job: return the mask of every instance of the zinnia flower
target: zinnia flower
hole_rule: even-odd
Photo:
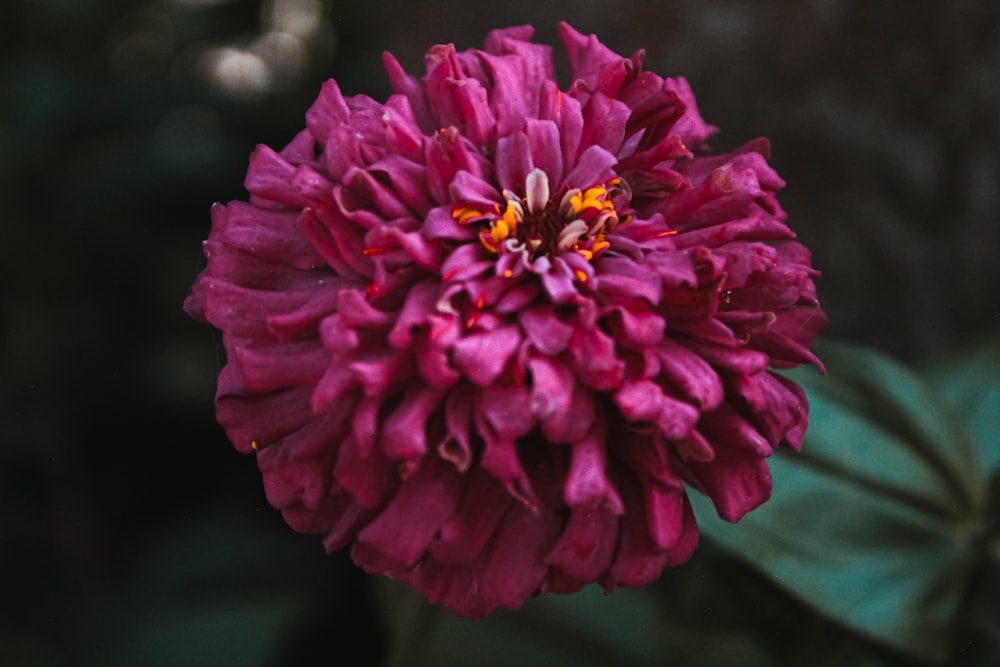
[[[324,534],[328,551],[351,545],[353,560],[368,571],[400,579],[462,616],[479,617],[545,592],[572,592],[593,581],[606,588],[646,585],[693,553],[699,536],[685,488],[710,495],[720,516],[733,522],[770,497],[771,481],[766,459],[777,446],[800,447],[809,408],[801,388],[770,369],[818,362],[808,347],[827,320],[816,300],[809,252],[794,241],[774,194],[784,183],[767,164],[768,143],[759,139],[725,155],[707,155],[712,128],[702,121],[687,82],[642,70],[642,51],[627,59],[562,24],[573,84],[559,89],[549,46],[532,44],[530,26],[493,31],[482,50],[457,51],[451,44],[430,48],[423,77],[408,75],[388,53],[383,60],[395,92],[383,105],[365,96],[347,97],[329,80],[306,115],[306,127],[280,153],[260,145],[252,156],[246,182],[250,201],[216,205],[205,253],[209,261],[186,304],[188,313],[221,329],[229,361],[218,378],[217,415],[238,451],[255,452],[269,499],[295,530]]]

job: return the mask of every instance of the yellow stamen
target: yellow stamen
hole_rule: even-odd
[[[582,283],[586,283],[588,278],[584,271],[578,269],[575,271],[575,275],[578,281]]]
[[[499,247],[493,238],[490,230],[480,233],[479,237],[482,244],[487,250],[495,254],[499,254]]]
[[[611,246],[604,238],[619,225],[631,221],[627,215],[619,219],[613,198],[622,193],[629,198],[628,186],[617,177],[582,190],[575,188],[564,190],[557,207],[554,199],[545,199],[548,191],[539,184],[541,170],[534,170],[525,186],[531,191],[523,198],[508,190],[503,191],[505,201],[492,206],[475,203],[456,204],[452,210],[453,219],[460,224],[480,223],[479,238],[483,248],[499,256],[511,242],[512,251],[524,249],[534,258],[541,247],[552,245],[551,251],[574,250],[589,262],[596,254]],[[505,279],[514,276],[513,269],[506,269],[502,274]],[[546,238],[550,234],[557,234],[557,239]],[[554,228],[562,222],[562,232]],[[521,229],[527,223],[528,229]]]
[[[495,221],[494,222],[490,229],[490,236],[495,246],[497,246],[510,235],[510,229],[506,221],[502,218]]]
[[[256,440],[252,440],[251,442],[251,446],[252,450],[256,452],[260,451],[258,442]]]
[[[452,212],[452,217],[460,224],[465,224],[488,217],[489,213],[475,206],[457,205]]]
[[[510,269],[506,269],[503,273],[503,277],[508,279],[512,277],[514,272]]]
[[[608,189],[603,185],[595,185],[580,193],[571,197],[571,204],[575,213],[579,213],[590,208],[593,208],[599,211],[610,210],[614,211],[614,204],[608,197]]]
[[[518,218],[517,207],[514,202],[508,200],[506,208],[502,216],[502,220],[506,223],[511,233],[515,233],[518,222]]]

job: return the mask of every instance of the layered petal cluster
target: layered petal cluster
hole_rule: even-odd
[[[258,146],[245,179],[250,201],[216,205],[205,252],[209,261],[186,304],[188,313],[221,329],[228,359],[218,381],[217,414],[237,450],[256,453],[269,500],[295,530],[322,533],[329,551],[351,545],[353,559],[368,571],[398,578],[464,617],[486,616],[499,606],[516,608],[533,594],[576,591],[586,584],[642,586],[690,556],[699,538],[686,489],[708,494],[722,518],[734,521],[770,497],[771,480],[766,460],[777,446],[800,447],[809,408],[800,388],[772,370],[818,361],[808,347],[827,319],[817,303],[809,252],[795,241],[775,196],[784,183],[767,164],[768,145],[759,139],[725,155],[709,155],[707,141],[715,130],[701,119],[687,82],[643,71],[641,52],[627,59],[564,24],[559,27],[573,82],[563,91],[556,82],[551,47],[530,43],[530,26],[494,31],[480,51],[435,45],[427,54],[424,75],[409,75],[390,54],[384,60],[395,93],[383,104],[364,96],[345,97],[330,80],[306,115],[306,127],[281,152]]]

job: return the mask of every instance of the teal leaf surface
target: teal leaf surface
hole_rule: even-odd
[[[771,461],[775,493],[770,501],[734,526],[717,519],[708,501],[697,497],[695,507],[702,533],[759,569],[771,580],[823,614],[858,633],[925,660],[944,661],[955,649],[954,627],[970,602],[969,587],[983,560],[983,528],[987,521],[989,467],[996,468],[996,437],[987,424],[996,424],[996,374],[985,378],[969,369],[948,378],[949,393],[955,397],[975,396],[979,401],[960,399],[974,414],[964,415],[922,378],[872,350],[828,345],[819,351],[829,370],[825,378],[805,368],[787,374],[805,387],[811,405],[809,430],[801,453],[778,452]]]

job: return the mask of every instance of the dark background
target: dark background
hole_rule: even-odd
[[[361,639],[379,647],[384,637],[369,582],[340,554],[325,557],[316,538],[294,536],[266,504],[255,465],[231,450],[213,416],[214,379],[225,360],[218,332],[188,320],[180,306],[203,261],[199,242],[207,235],[211,202],[240,198],[247,159],[256,142],[281,147],[304,125],[303,115],[325,78],[335,77],[344,91],[384,99],[389,92],[380,53],[390,49],[411,72],[422,69],[422,53],[435,42],[478,47],[490,28],[533,22],[537,40],[555,44],[557,20],[564,19],[625,55],[645,47],[649,70],[690,79],[705,120],[722,128],[715,144],[724,151],[762,134],[773,141],[773,163],[789,185],[780,198],[820,270],[820,298],[832,322],[825,336],[872,345],[916,366],[988,336],[1000,325],[1000,5],[990,0],[919,1],[815,0],[467,3],[462,1],[212,0],[7,0],[0,25],[0,551],[5,604],[0,607],[0,664],[166,664],[183,636],[190,664],[212,664],[222,635],[229,659],[248,654],[260,664],[297,664],[318,655],[335,665]]]

